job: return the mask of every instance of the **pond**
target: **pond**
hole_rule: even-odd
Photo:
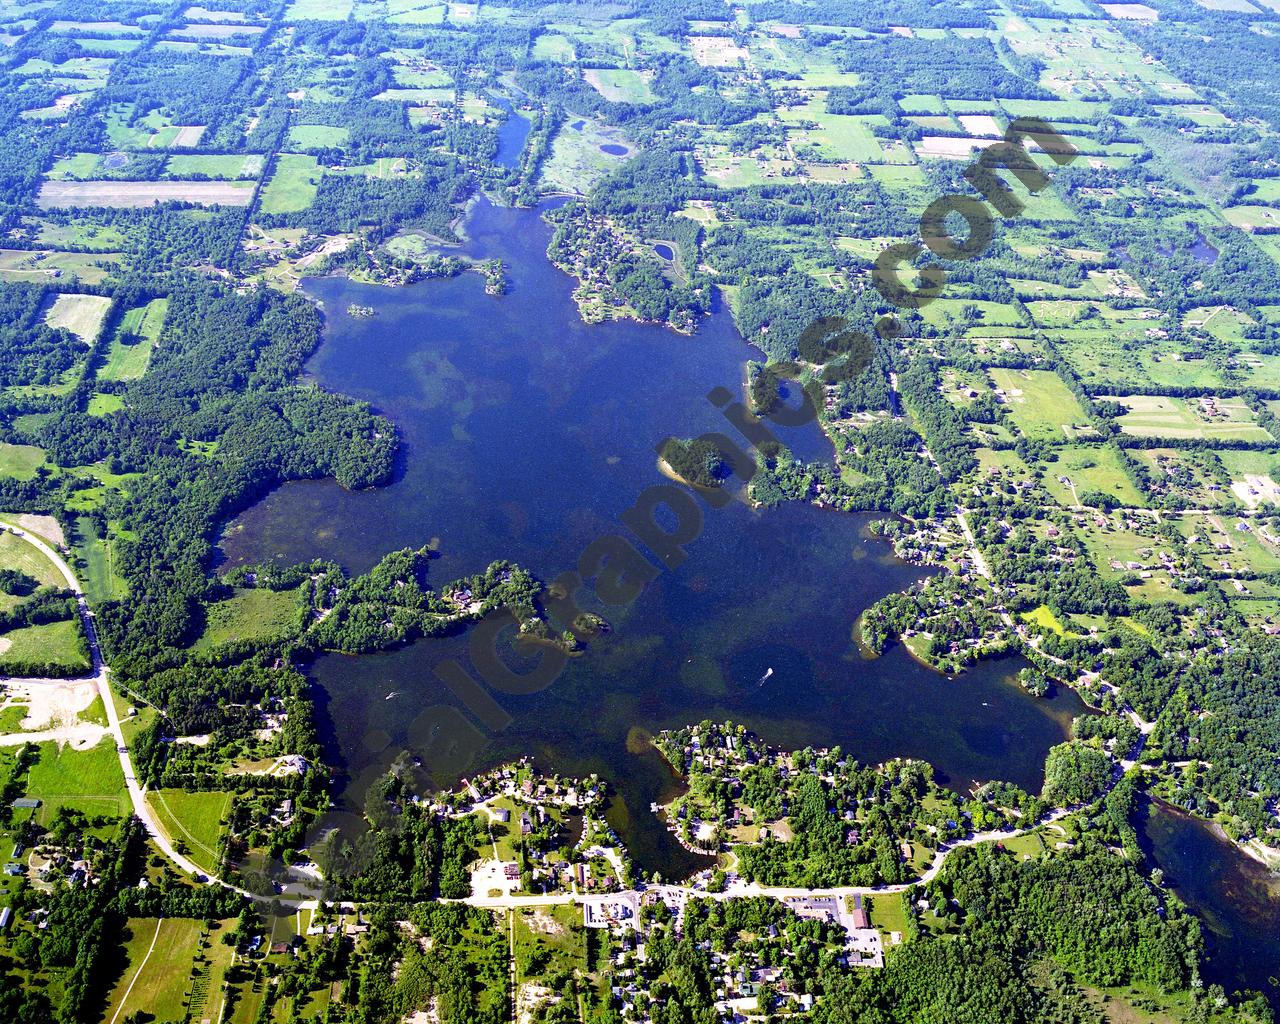
[[[624,156],[628,155],[630,151],[627,146],[615,143],[606,143],[599,146],[602,153],[613,156]]]
[[[654,252],[663,260],[669,262],[673,261],[675,257],[675,252],[672,246],[664,243],[659,243],[654,245]]]
[[[1081,703],[1069,692],[1047,701],[1031,698],[1012,680],[1022,661],[988,662],[952,681],[917,664],[901,647],[872,662],[860,655],[850,632],[860,612],[881,596],[911,586],[925,571],[902,563],[866,529],[872,516],[843,515],[799,503],[765,511],[736,500],[720,510],[710,508],[685,564],[658,577],[631,606],[602,610],[612,627],[548,689],[530,696],[493,695],[511,721],[501,728],[480,730],[467,711],[441,725],[439,707],[463,708],[431,670],[447,657],[467,663],[467,636],[436,639],[377,657],[324,656],[311,666],[332,756],[344,771],[341,796],[350,810],[361,807],[363,789],[404,748],[421,754],[429,769],[459,774],[512,755],[533,754],[549,771],[603,773],[617,792],[608,814],[643,866],[678,875],[699,863],[672,841],[648,808],[673,792],[673,777],[643,738],[645,733],[702,720],[734,718],[784,747],[838,744],[867,762],[902,754],[929,759],[957,789],[997,776],[1038,791],[1046,749],[1065,738]],[[307,368],[318,383],[373,403],[399,425],[406,450],[397,482],[377,491],[352,494],[329,482],[293,483],[271,494],[231,524],[222,543],[227,563],[330,557],[359,573],[391,549],[435,543],[431,579],[438,586],[502,557],[519,562],[546,581],[573,567],[590,541],[623,530],[618,518],[646,487],[662,483],[654,449],[665,437],[733,430],[705,395],[718,385],[742,394],[745,361],[762,355],[744,343],[725,310],[707,318],[694,338],[631,321],[584,326],[572,299],[573,281],[546,261],[549,230],[536,213],[481,203],[467,224],[469,254],[501,257],[510,269],[511,291],[502,298],[487,296],[477,273],[393,290],[328,278],[306,285],[327,311],[326,341]],[[805,459],[831,459],[831,445],[813,425],[775,431]],[[464,764],[440,754],[440,743],[485,733]],[[344,312],[352,303],[376,308],[373,319],[353,319]]]

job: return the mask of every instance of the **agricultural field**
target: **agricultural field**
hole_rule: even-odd
[[[68,330],[88,346],[96,341],[111,304],[110,297],[68,293],[62,293],[55,297],[46,311],[44,321],[51,328]]]
[[[1241,399],[1208,397],[1197,399],[1188,399],[1160,396],[1122,396],[1111,399],[1122,405],[1126,411],[1116,420],[1125,433],[1139,437],[1160,437],[1186,439],[1256,441],[1269,442],[1274,440],[1264,428],[1257,424],[1255,415]]]
[[[176,154],[166,159],[165,174],[175,179],[195,179],[204,178],[224,180],[255,179],[261,175],[265,158],[259,154],[240,155],[236,154]]]
[[[232,950],[221,941],[222,934],[234,928],[234,921],[215,923],[213,930],[207,931],[203,922],[179,918],[130,918],[127,924],[128,937],[125,943],[125,968],[108,998],[106,1020],[122,1019],[121,1010],[145,1012],[157,1020],[220,1019],[225,975],[232,961]]]
[[[164,180],[151,182],[131,181],[107,181],[45,182],[36,200],[43,208],[97,207],[120,208],[138,208],[166,202],[193,203],[204,206],[247,206],[253,197],[253,183],[246,182],[181,181]]]
[[[1140,507],[1145,505],[1145,500],[1131,480],[1121,461],[1127,457],[1110,446],[1068,446],[1055,451],[1056,458],[1046,465],[1044,485],[1059,503],[1065,505],[1081,505],[1080,496],[1091,492],[1103,494],[1125,506]]]

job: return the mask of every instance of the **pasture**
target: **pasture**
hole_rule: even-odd
[[[1092,433],[1085,411],[1060,377],[1050,371],[1034,370],[1016,370],[994,368],[988,371],[1009,410],[1010,416],[1021,433],[1030,439],[1052,441],[1068,440],[1080,433]]]
[[[288,143],[291,147],[299,149],[319,149],[345,146],[350,137],[350,129],[346,127],[338,127],[323,125],[304,124],[291,127],[288,137]]]
[[[65,580],[55,566],[33,545],[4,530],[0,535],[0,568],[18,570],[38,581],[41,586],[61,588],[65,586]]]
[[[234,957],[233,949],[221,941],[223,934],[234,928],[234,922],[218,922],[207,934],[202,921],[176,918],[129,918],[125,946],[126,967],[109,994],[104,1024],[119,1024],[136,1010],[153,1020],[220,1020],[223,1013],[223,994],[226,973]]]
[[[215,873],[219,862],[218,850],[223,828],[223,822],[230,809],[232,798],[231,793],[216,791],[191,792],[175,789],[158,789],[147,792],[146,800],[172,842],[185,846],[191,859],[208,873]]]
[[[176,154],[168,158],[165,167],[165,174],[174,178],[190,178],[197,176],[222,180],[255,179],[261,175],[265,158],[259,154]]]
[[[656,97],[649,88],[648,79],[640,73],[632,70],[606,69],[589,69],[584,74],[584,79],[609,102],[644,104],[655,102]]]
[[[44,451],[38,447],[0,442],[0,477],[7,477],[23,480],[28,480],[34,477],[37,469],[47,463]]]
[[[1113,448],[1106,446],[1072,446],[1057,450],[1057,460],[1046,463],[1043,484],[1061,505],[1081,505],[1080,495],[1090,492],[1099,492],[1114,498],[1123,505],[1133,507],[1145,507],[1146,501],[1134,485],[1121,462],[1122,456]]]
[[[4,673],[6,665],[39,664],[60,666],[78,672],[88,672],[90,667],[87,650],[78,621],[68,619],[41,625],[28,626],[0,634],[0,673]]]
[[[263,213],[285,213],[301,211],[307,208],[315,196],[323,173],[314,157],[297,154],[282,154],[277,159],[273,174],[261,193],[260,206]]]

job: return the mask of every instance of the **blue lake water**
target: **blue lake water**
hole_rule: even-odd
[[[519,165],[532,125],[528,118],[516,112],[510,102],[504,98],[499,98],[498,104],[508,116],[498,131],[499,146],[496,161],[499,165],[508,168],[515,168]]]
[[[1264,992],[1274,1005],[1280,996],[1280,879],[1239,851],[1205,823],[1162,803],[1149,801],[1144,803],[1138,824],[1140,839],[1146,853],[1166,873],[1166,880],[1202,921],[1207,948],[1206,982],[1221,984],[1228,991],[1246,988]]]
[[[398,481],[379,491],[348,494],[331,482],[290,483],[231,523],[222,546],[228,562],[328,557],[361,572],[390,550],[434,542],[440,553],[430,572],[437,585],[507,557],[548,581],[574,565],[590,541],[623,530],[618,518],[646,487],[662,483],[654,449],[665,437],[733,430],[705,394],[717,386],[742,394],[745,361],[761,355],[743,342],[726,311],[716,312],[692,338],[636,322],[583,325],[571,298],[574,283],[544,258],[549,230],[536,213],[479,204],[467,224],[468,253],[503,258],[510,267],[510,294],[488,297],[478,274],[387,290],[332,277],[306,285],[327,311],[326,340],[307,369],[320,384],[371,402],[399,425],[405,452]],[[850,631],[865,606],[923,576],[865,531],[871,516],[845,515],[802,504],[761,511],[737,501],[708,511],[686,563],[653,581],[629,608],[602,610],[612,627],[544,691],[530,696],[493,695],[513,720],[487,734],[463,770],[528,752],[553,771],[600,771],[616,789],[609,815],[644,867],[678,875],[699,863],[675,844],[648,811],[650,802],[671,795],[674,780],[643,739],[645,731],[729,717],[788,747],[838,744],[868,762],[904,754],[929,759],[957,789],[997,776],[1038,791],[1045,751],[1064,737],[1081,704],[1071,693],[1036,701],[1012,680],[1022,661],[988,662],[952,681],[917,664],[900,647],[871,662],[859,655]],[[385,656],[320,658],[310,667],[349,808],[359,808],[363,787],[406,748],[431,761],[440,735],[423,724],[424,708],[463,706],[431,671],[446,656],[467,664],[466,635],[423,642]],[[815,425],[776,432],[806,459],[831,458],[831,447]],[[356,320],[344,312],[352,303],[374,307],[376,317]]]

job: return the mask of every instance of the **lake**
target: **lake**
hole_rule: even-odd
[[[742,721],[771,742],[789,747],[838,744],[866,762],[902,755],[929,759],[956,788],[999,777],[1038,791],[1046,749],[1065,738],[1082,705],[1072,693],[1034,700],[1012,680],[1022,660],[988,662],[952,681],[919,665],[900,647],[871,662],[859,654],[850,630],[864,607],[924,576],[866,531],[872,516],[847,515],[798,504],[763,511],[736,500],[721,510],[707,508],[702,534],[688,545],[689,561],[656,579],[630,607],[602,610],[612,627],[549,688],[533,696],[494,695],[512,719],[503,729],[478,729],[437,709],[462,705],[431,672],[446,657],[466,661],[467,636],[430,640],[381,657],[322,656],[310,668],[333,757],[345,772],[340,797],[351,811],[361,807],[363,788],[407,747],[441,777],[528,752],[550,771],[604,774],[616,793],[608,814],[643,867],[675,876],[697,866],[648,812],[651,802],[672,796],[676,782],[645,740],[645,733],[707,719]],[[521,563],[547,582],[572,567],[591,540],[623,530],[618,518],[646,487],[662,483],[654,448],[667,437],[733,430],[705,394],[717,385],[742,394],[745,360],[761,355],[743,342],[726,311],[717,311],[692,338],[633,321],[584,326],[572,300],[573,283],[544,257],[550,231],[535,213],[480,204],[472,210],[465,252],[506,261],[512,286],[505,297],[488,297],[478,273],[391,290],[330,278],[306,285],[326,310],[326,340],[307,367],[310,377],[327,387],[369,401],[398,423],[405,445],[398,480],[382,490],[349,494],[330,482],[289,483],[231,523],[222,543],[226,563],[329,557],[360,573],[392,549],[433,543],[432,581],[438,586],[502,557]],[[831,446],[814,425],[775,432],[806,459],[831,459]],[[344,312],[350,304],[372,306],[376,317],[356,320]]]

